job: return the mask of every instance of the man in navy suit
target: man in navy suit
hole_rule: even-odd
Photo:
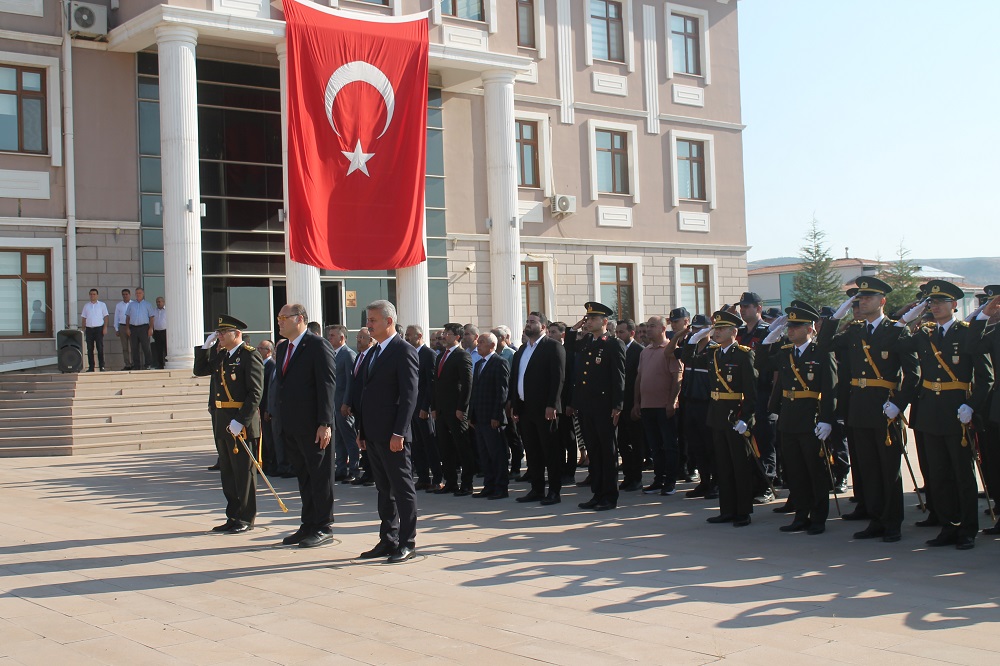
[[[335,354],[335,370],[336,384],[334,398],[337,411],[335,421],[335,481],[352,481],[358,476],[359,464],[359,453],[356,442],[356,433],[354,419],[345,403],[350,393],[351,381],[353,377],[353,368],[357,354],[346,343],[347,328],[342,325],[327,326],[327,338]]]
[[[417,477],[416,489],[430,491],[440,488],[441,476],[441,463],[436,441],[433,421],[430,417],[430,406],[436,359],[435,353],[424,344],[423,327],[415,324],[407,326],[404,339],[418,351],[419,370],[417,406],[412,420],[413,436],[413,458],[414,472]]]
[[[385,300],[377,300],[367,306],[367,326],[376,344],[369,353],[365,368],[357,418],[359,447],[367,451],[378,494],[378,511],[381,522],[379,543],[372,549],[361,554],[362,559],[387,557],[387,563],[403,563],[414,556],[416,523],[416,504],[411,462],[411,420],[416,407],[419,363],[417,351],[395,332],[397,314],[393,304]]]
[[[473,496],[494,500],[508,497],[508,449],[504,433],[506,421],[505,407],[507,399],[509,378],[509,367],[506,360],[495,352],[498,342],[492,331],[478,335],[477,349],[481,359],[475,363],[469,414],[470,422],[473,427],[481,464],[484,474],[484,489]]]
[[[445,347],[436,362],[432,396],[432,416],[435,420],[443,471],[444,486],[434,492],[438,494],[453,493],[457,496],[471,496],[474,474],[474,459],[468,439],[468,427],[467,414],[471,393],[471,384],[473,368],[470,354],[459,344],[463,334],[463,325],[456,323],[449,323],[444,326]],[[461,482],[459,487],[457,469],[460,463],[462,469]]]
[[[334,449],[330,446],[335,410],[335,375],[333,350],[325,339],[308,331],[306,309],[300,304],[285,304],[278,315],[279,333],[289,341],[277,347],[275,385],[285,453],[297,477],[302,502],[301,527],[282,541],[284,545],[297,544],[301,547],[315,547],[332,541],[332,525],[334,521],[333,460]]]

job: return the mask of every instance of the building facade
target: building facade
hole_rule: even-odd
[[[112,311],[122,288],[144,286],[148,298],[167,297],[171,367],[190,367],[191,349],[203,340],[213,313],[227,311],[249,321],[255,339],[274,336],[274,314],[285,301],[303,302],[314,320],[360,327],[365,303],[383,296],[398,303],[401,322],[437,327],[449,320],[521,328],[526,312],[539,309],[554,319],[575,322],[586,300],[604,300],[624,316],[640,319],[680,306],[706,314],[746,289],[746,244],[736,0],[323,0],[321,4],[344,14],[392,16],[427,11],[431,29],[426,184],[426,263],[400,271],[328,272],[287,261],[285,237],[284,26],[280,0],[96,0],[84,3],[53,0],[2,0],[0,12],[0,371],[53,363],[58,330],[77,325],[88,289],[96,286]],[[109,334],[108,355],[114,368],[116,341]]]

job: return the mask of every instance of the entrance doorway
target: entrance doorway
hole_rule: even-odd
[[[308,313],[312,321],[319,321],[322,326],[337,324],[342,324],[344,320],[343,295],[344,284],[342,280],[331,280],[321,279],[321,295],[322,317],[317,319],[314,313]],[[286,284],[285,280],[273,280],[271,284],[272,305],[275,318],[272,322],[274,341],[281,339],[278,331],[276,317],[282,307],[288,302]]]

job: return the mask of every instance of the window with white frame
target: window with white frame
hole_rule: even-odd
[[[618,62],[625,62],[625,27],[622,2],[610,0],[590,0],[590,10],[591,50],[593,58],[603,60]]]
[[[53,337],[52,295],[52,269],[51,252],[44,248],[0,248],[0,338]]]
[[[536,48],[537,44],[536,33],[536,13],[535,0],[516,0],[517,22],[517,42],[519,47],[530,48]]]
[[[44,16],[43,0],[0,0],[0,13],[9,13],[26,15],[40,17]]]
[[[544,113],[515,110],[515,120],[519,183],[519,187],[530,188],[540,188],[545,196],[551,196],[550,176],[551,172],[550,135],[550,117]]]
[[[61,110],[59,76],[59,60],[56,58],[9,52],[0,52],[0,151],[50,156],[52,166],[62,166],[62,153]]]
[[[678,306],[686,307],[692,314],[700,314],[711,315],[718,303],[718,285],[717,281],[718,259],[714,257],[695,258],[677,257],[673,261],[674,299]]]
[[[672,130],[668,133],[672,168],[671,173],[671,190],[673,207],[677,206],[683,201],[700,201],[708,203],[710,209],[714,210],[716,206],[716,184],[714,160],[714,138],[711,134]]]
[[[444,15],[459,18],[480,21],[485,21],[485,16],[483,4],[483,0],[441,0],[441,10]]]
[[[591,179],[591,201],[595,200],[602,194],[631,195],[634,203],[639,203],[639,188],[637,168],[638,161],[636,141],[637,129],[635,125],[599,120],[589,120],[588,124]]]
[[[593,283],[594,287],[593,298],[613,308],[617,319],[628,318],[638,321],[644,320],[644,297],[642,257],[622,255],[594,255],[593,260]]]
[[[667,66],[667,78],[673,78],[675,74],[703,77],[705,84],[710,84],[709,13],[702,9],[669,3],[666,6],[666,37],[668,42],[666,50]]]

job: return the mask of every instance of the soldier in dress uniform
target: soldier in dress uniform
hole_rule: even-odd
[[[242,332],[248,324],[232,316],[224,314],[217,317],[215,330],[201,347],[195,349],[193,373],[197,376],[211,376],[209,404],[221,472],[223,493],[227,501],[226,522],[213,528],[214,533],[239,534],[253,529],[256,512],[255,484],[256,480],[255,468],[247,451],[236,439],[236,435],[241,435],[258,458],[261,433],[258,408],[263,394],[263,361],[259,351],[242,340]]]
[[[831,436],[835,420],[837,369],[832,351],[819,351],[814,340],[816,334],[815,323],[821,316],[812,306],[802,301],[793,301],[785,311],[786,315],[771,322],[772,332],[765,338],[762,353],[767,353],[766,372],[778,372],[781,403],[778,425],[781,435],[783,461],[787,482],[794,500],[795,512],[793,522],[780,528],[784,532],[806,531],[811,535],[823,534],[829,511],[829,494],[832,473],[825,441]],[[781,336],[784,328],[786,337]]]
[[[971,424],[975,415],[984,413],[993,383],[993,370],[989,357],[983,353],[982,337],[988,315],[980,314],[970,323],[956,319],[954,314],[958,301],[965,297],[961,288],[945,280],[931,280],[924,288],[926,299],[908,311],[897,326],[901,327],[919,317],[925,307],[929,307],[934,320],[920,324],[914,335],[897,340],[896,347],[903,352],[916,353],[920,361],[921,380],[912,427],[922,433],[931,473],[929,481],[941,530],[938,536],[925,542],[931,547],[954,545],[960,550],[972,549],[978,529],[978,488],[975,469],[975,433]]]
[[[901,537],[900,528],[903,517],[903,499],[900,469],[903,441],[899,415],[912,400],[919,378],[916,355],[896,348],[896,339],[908,337],[909,331],[884,315],[885,296],[893,290],[889,285],[875,277],[863,276],[854,280],[859,290],[846,300],[823,325],[816,340],[821,351],[846,350],[848,370],[840,373],[839,381],[851,383],[847,415],[851,441],[854,446],[852,467],[859,470],[869,525],[853,535],[857,539],[881,538],[886,542],[898,542]],[[852,309],[857,318],[838,334],[838,323]]]
[[[580,508],[602,511],[616,508],[619,495],[617,475],[618,458],[616,428],[623,407],[625,375],[625,345],[614,336],[607,333],[608,320],[615,312],[609,307],[597,302],[586,302],[586,316],[567,332],[565,343],[567,351],[574,354],[574,369],[575,381],[572,393],[572,405],[577,415],[590,460],[590,477],[593,496],[589,501],[579,504]]]
[[[750,525],[754,494],[752,467],[756,465],[753,458],[759,456],[749,430],[753,427],[757,393],[757,373],[754,362],[754,353],[748,346],[737,344],[737,328],[744,323],[739,316],[727,311],[713,313],[713,325],[689,337],[682,353],[682,360],[685,366],[693,362],[697,367],[696,357],[699,353],[705,356],[711,388],[707,423],[712,432],[721,513],[707,520],[711,523],[731,523],[737,527]],[[698,352],[698,343],[709,335],[716,344]]]
[[[989,402],[988,414],[983,414],[984,427],[980,440],[980,449],[982,464],[983,481],[991,499],[996,501],[1000,492],[1000,393],[995,384]],[[983,337],[983,351],[988,354],[994,367],[1000,364],[1000,328],[995,323],[998,299],[1000,301],[1000,285],[986,285],[983,294],[977,294],[983,313],[990,317],[986,331]],[[994,526],[984,529],[983,533],[991,536],[1000,535],[1000,519]]]
[[[761,372],[758,367],[757,394],[760,398],[757,402],[752,432],[760,452],[760,465],[754,463],[751,469],[754,476],[754,503],[759,504],[767,504],[775,499],[770,489],[777,479],[778,461],[775,427],[778,415],[769,411],[768,398],[772,393],[774,382],[771,372]],[[737,342],[755,352],[755,360],[759,363],[765,359],[757,354],[757,347],[768,334],[769,327],[763,318],[762,298],[755,292],[743,292],[737,304],[742,323],[737,330]]]

